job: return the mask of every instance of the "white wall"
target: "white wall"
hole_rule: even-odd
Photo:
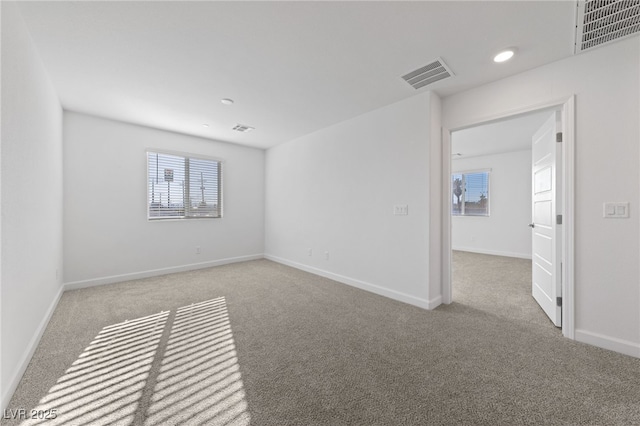
[[[264,150],[256,149],[163,131],[65,111],[64,118],[64,203],[65,245],[64,249],[65,283],[69,288],[126,280],[140,277],[262,257],[264,237]],[[146,216],[146,148],[175,151],[223,158],[223,201],[224,217],[219,219],[147,221]],[[196,254],[196,246],[201,247],[201,254]]]
[[[329,277],[345,283],[423,307],[434,305],[429,298],[429,211],[430,111],[433,101],[430,93],[424,93],[267,150],[266,159],[266,234],[265,251],[268,258]],[[392,213],[396,204],[408,204],[408,216],[397,216]]]
[[[452,249],[512,257],[531,258],[531,233],[528,225],[531,221],[531,150],[512,152],[456,159],[452,160],[452,172],[459,172],[486,169],[491,169],[489,196],[490,216],[452,216]],[[455,132],[453,138],[455,144]]]
[[[1,406],[5,408],[27,365],[60,295],[62,286],[62,187],[62,110],[56,95],[15,4],[11,2],[2,2],[2,65],[1,194],[2,198],[1,213],[2,240],[1,259],[1,355],[0,374]]]
[[[634,37],[496,82],[443,99],[443,125],[450,129],[480,122],[488,118],[576,94],[576,120],[575,267],[575,313],[576,339],[640,357],[640,274],[638,261],[640,253],[639,145],[640,135],[639,120],[640,38]],[[607,201],[630,201],[630,219],[604,219],[602,204]]]

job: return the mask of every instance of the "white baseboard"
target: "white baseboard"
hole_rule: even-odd
[[[430,310],[433,309],[442,303],[441,295],[431,300],[420,298],[373,284],[320,269],[282,258],[276,256],[265,254],[263,258],[320,276],[367,291],[402,302]]]
[[[64,288],[61,286],[38,326],[19,362],[18,367],[9,381],[7,388],[3,390],[3,392],[0,403],[2,412],[8,405],[10,400],[19,384],[21,379],[27,368],[36,349],[45,330],[54,312],[63,293]]]
[[[65,283],[64,288],[65,291],[78,289],[138,279],[169,274],[212,267],[233,263],[261,259],[265,258],[263,254],[250,255],[209,261],[172,267],[163,268],[132,273],[109,276]]]
[[[442,299],[443,299],[441,294],[433,299],[431,299],[427,301],[428,303],[427,309],[430,310],[434,309],[443,303]]]
[[[494,250],[490,250],[478,248],[460,247],[453,247],[452,250],[455,251],[462,251],[483,254],[500,256],[527,259],[532,259],[532,254],[500,251]]]
[[[600,334],[578,329],[575,329],[575,340],[584,343],[617,352],[634,357],[640,358],[640,344]]]

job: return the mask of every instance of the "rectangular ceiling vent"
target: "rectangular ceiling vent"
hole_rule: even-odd
[[[578,0],[577,23],[576,28],[575,53],[583,51],[617,40],[631,36],[640,32],[640,0]]]
[[[455,75],[453,73],[441,58],[438,58],[429,64],[407,74],[402,77],[405,81],[417,90],[428,85]]]
[[[245,133],[248,132],[249,132],[255,129],[254,127],[238,124],[237,125],[233,127],[233,130]]]

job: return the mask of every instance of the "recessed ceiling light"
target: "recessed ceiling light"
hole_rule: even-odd
[[[204,124],[202,125],[204,128],[208,128],[210,126],[208,124]]]
[[[510,48],[502,51],[495,56],[493,60],[497,63],[501,63],[506,61],[512,58],[515,53],[515,49],[514,48]]]
[[[225,99],[221,99],[221,103],[225,105],[230,105],[234,104],[234,102],[233,100],[228,98],[223,98]]]

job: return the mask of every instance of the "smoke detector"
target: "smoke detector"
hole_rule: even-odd
[[[640,32],[640,0],[577,0],[577,19],[575,45],[575,53],[635,35]]]
[[[440,57],[432,62],[401,77],[405,80],[405,81],[417,90],[421,88],[454,75],[445,62]]]

